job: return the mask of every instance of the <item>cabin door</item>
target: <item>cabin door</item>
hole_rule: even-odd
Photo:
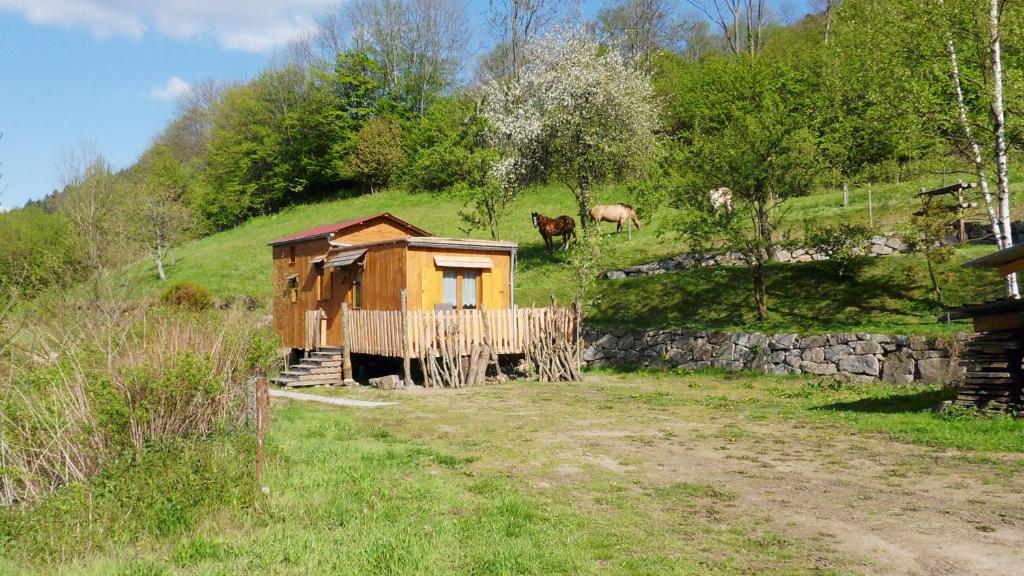
[[[341,346],[344,341],[343,337],[341,311],[341,304],[348,301],[351,288],[351,276],[347,267],[343,268],[328,268],[332,275],[328,300],[321,303],[325,312],[327,337],[325,342],[326,346]]]

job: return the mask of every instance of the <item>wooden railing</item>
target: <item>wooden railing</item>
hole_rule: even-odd
[[[573,342],[579,337],[576,316],[572,309],[552,307],[548,308],[521,308],[494,310],[455,310],[445,311],[415,310],[405,311],[348,310],[348,332],[345,336],[350,352],[396,357],[419,357],[432,348],[437,349],[443,343],[447,348],[459,350],[461,354],[468,354],[476,345],[487,344],[497,354],[522,354],[540,331]]]

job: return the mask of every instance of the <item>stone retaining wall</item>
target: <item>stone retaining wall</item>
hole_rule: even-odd
[[[735,266],[745,264],[742,255],[738,253],[684,253],[667,260],[648,263],[604,272],[601,277],[609,279],[619,279],[628,277],[657,275],[672,271],[711,266]],[[868,256],[880,256],[903,253],[909,250],[905,243],[897,236],[873,236],[865,246],[864,253]],[[827,260],[829,255],[812,248],[776,248],[775,260],[782,263]]]
[[[730,370],[754,370],[778,374],[795,374],[806,373],[831,377],[848,382],[885,381],[900,384],[916,383],[948,383],[957,381],[962,371],[958,364],[960,351],[970,335],[963,334],[950,338],[869,334],[843,334],[800,336],[793,334],[730,333],[692,330],[625,331],[621,330],[599,331],[585,329],[583,335],[585,343],[584,360],[588,368],[608,366],[699,369],[714,367]]]

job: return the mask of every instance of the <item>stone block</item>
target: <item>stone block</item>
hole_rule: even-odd
[[[913,382],[915,373],[916,364],[909,349],[904,348],[902,350],[888,354],[885,358],[882,365],[882,378],[884,381],[896,384],[909,384]]]
[[[720,331],[714,331],[712,332],[708,332],[707,337],[707,341],[711,344],[716,345],[725,342],[730,339],[730,335],[728,333]]]
[[[800,339],[800,345],[805,348],[820,347],[825,346],[828,342],[828,337],[821,335],[815,335],[811,336],[805,336]]]
[[[584,351],[583,358],[585,362],[592,362],[604,358],[604,354],[602,349],[597,346],[588,346]]]
[[[609,349],[613,349],[617,347],[618,339],[615,335],[608,333],[610,334],[605,334],[598,338],[594,343],[594,345],[600,348]]]
[[[392,390],[402,386],[400,376],[391,374],[393,375],[388,375],[369,379],[369,385],[384,390]]]
[[[800,368],[803,372],[819,375],[831,375],[836,373],[837,371],[836,365],[832,363],[808,361],[801,361]]]
[[[929,358],[917,361],[917,372],[919,380],[924,383],[931,384],[942,384],[946,383],[952,379],[950,372],[950,362],[948,358]]]
[[[623,279],[627,277],[626,271],[618,270],[611,271],[607,271],[604,276],[608,279]]]
[[[875,354],[881,354],[883,350],[882,346],[876,342],[860,340],[854,343],[853,346],[853,352],[858,355]]]
[[[708,340],[700,339],[695,341],[692,347],[692,356],[694,361],[699,362],[709,362],[714,356],[713,347],[706,341]]]
[[[715,355],[716,360],[726,360],[731,361],[736,359],[735,353],[736,349],[736,345],[731,342],[724,342],[719,346],[716,354]]]
[[[795,348],[798,342],[798,336],[794,334],[782,334],[778,335],[774,335],[769,342],[769,347],[774,350],[787,350]]]
[[[831,362],[849,356],[853,355],[853,350],[848,344],[840,344],[826,347],[824,350],[824,359]]]
[[[865,355],[861,356],[850,356],[838,359],[838,369],[843,372],[847,372],[872,376],[878,376],[880,367],[878,359],[873,355]]]
[[[819,363],[824,362],[825,358],[825,350],[822,348],[806,348],[802,350],[801,359],[806,362]]]

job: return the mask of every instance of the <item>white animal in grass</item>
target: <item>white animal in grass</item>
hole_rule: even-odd
[[[710,199],[711,205],[717,215],[721,213],[722,208],[725,208],[728,213],[733,212],[732,192],[729,188],[725,187],[710,190]]]

